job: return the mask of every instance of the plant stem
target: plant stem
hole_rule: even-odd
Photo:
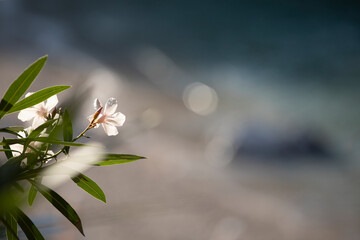
[[[86,129],[82,132],[75,138],[71,141],[74,142],[84,135],[86,132],[87,131],[92,128],[93,128],[92,123],[90,123]]]
[[[95,113],[92,120],[89,124],[78,136],[74,138],[71,142],[74,142],[84,135],[87,131],[95,127],[96,125],[96,120],[101,112],[103,108],[104,107],[100,107]],[[64,151],[65,147],[65,145],[63,148],[56,153],[50,157],[43,159],[46,160],[50,159],[55,158]]]

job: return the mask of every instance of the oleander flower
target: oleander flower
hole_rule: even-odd
[[[33,120],[32,124],[32,128],[34,129],[44,123],[45,123],[48,117],[55,107],[58,102],[58,99],[56,95],[53,95],[53,96],[49,98],[45,101],[28,108],[24,109],[19,112],[18,119],[19,119],[24,122],[27,121]],[[29,96],[33,93],[29,92],[24,96],[27,97]]]
[[[120,112],[115,112],[118,106],[117,101],[115,98],[109,98],[104,108],[102,106],[99,100],[96,98],[94,102],[94,107],[97,112],[89,117],[89,121],[95,124],[94,127],[96,128],[101,124],[105,132],[108,136],[114,136],[118,134],[118,132],[117,127],[122,126],[126,120],[126,116]]]
[[[44,143],[43,142],[33,141],[34,142],[30,142],[29,146],[25,151],[25,153],[32,153],[35,151],[32,149],[36,149],[39,150],[43,147]],[[10,149],[14,151],[12,153],[14,157],[18,156],[23,152],[24,148],[25,147],[21,144],[13,144],[8,146],[10,147]],[[20,131],[18,134],[19,134],[18,138],[26,138],[33,129],[34,128],[31,127],[24,129],[24,131]],[[54,153],[52,150],[48,150],[47,153],[47,155],[54,155]],[[45,133],[41,133],[40,136],[42,137],[46,137],[49,135]],[[26,161],[23,162],[26,164]]]

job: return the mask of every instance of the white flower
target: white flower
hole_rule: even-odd
[[[116,127],[121,126],[124,124],[126,118],[125,115],[120,112],[115,112],[118,106],[117,101],[115,98],[109,98],[105,106],[105,108],[102,108],[100,101],[96,98],[94,102],[94,106],[95,110],[100,110],[100,112],[94,121],[94,115],[89,116],[89,121],[95,123],[95,127],[99,127],[98,126],[100,123],[104,129],[105,133],[109,136],[113,136],[118,134],[118,131]]]
[[[58,99],[56,95],[53,95],[53,96],[49,98],[45,101],[28,108],[20,111],[18,117],[23,122],[32,120],[33,118],[32,128],[35,128],[46,122],[48,116],[53,110],[58,102]],[[28,92],[25,96],[26,97],[30,96],[32,93]]]
[[[24,149],[24,145],[20,144],[13,144],[8,146],[10,147],[10,149],[14,151],[12,153],[14,157],[18,156],[22,153]],[[25,151],[25,153],[32,153],[33,151],[33,149],[41,149],[44,143],[36,141],[32,142],[30,142],[29,147]],[[32,127],[31,127],[24,129],[24,131],[20,131],[19,134],[18,138],[26,138],[29,133],[33,130]],[[48,150],[47,153],[49,155],[54,155],[54,153],[52,150]],[[42,137],[44,137],[49,136],[45,133],[41,133],[40,136]]]

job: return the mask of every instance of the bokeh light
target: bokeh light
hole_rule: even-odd
[[[194,82],[196,83],[189,84],[185,89],[183,93],[183,100],[186,107],[190,110],[197,114],[202,115],[208,115],[212,113],[216,110],[218,103],[218,97],[214,89],[204,84],[199,82]]]

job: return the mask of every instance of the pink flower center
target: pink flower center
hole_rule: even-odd
[[[40,116],[44,118],[48,117],[47,116],[47,109],[43,106],[40,107],[40,108],[36,113]]]

